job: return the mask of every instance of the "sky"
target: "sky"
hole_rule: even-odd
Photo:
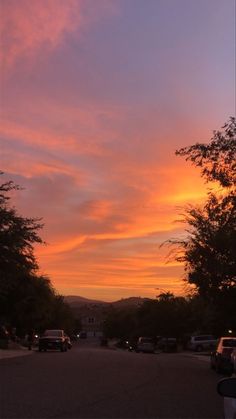
[[[12,202],[22,216],[43,217],[44,227],[40,235],[48,244],[35,249],[41,273],[48,275],[57,291],[64,295],[75,295],[108,301],[135,296],[154,298],[162,290],[181,295],[185,294],[184,267],[173,260],[168,261],[168,247],[159,246],[168,239],[185,237],[184,226],[178,221],[186,204],[200,204],[206,196],[207,188],[200,176],[199,170],[175,155],[175,150],[199,142],[209,142],[213,132],[221,127],[235,111],[234,83],[235,43],[235,0],[1,0],[1,97],[0,168],[4,173],[4,180],[12,179],[25,189],[13,194]]]

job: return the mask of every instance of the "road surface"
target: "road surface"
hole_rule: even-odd
[[[0,360],[1,393],[0,404],[0,418],[34,419],[61,418],[65,419],[106,418],[142,419],[155,418],[223,418],[223,400],[216,392],[216,384],[220,377],[215,372],[210,370],[207,357],[191,355],[190,353],[164,354],[146,354],[103,348],[95,344],[91,346],[86,342],[81,342],[65,353],[55,352],[40,353],[35,351],[31,356],[27,356]]]

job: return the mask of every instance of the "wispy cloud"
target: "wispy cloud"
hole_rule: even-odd
[[[108,13],[113,13],[115,10],[114,2],[105,0],[100,0],[98,5],[90,0],[43,0],[39,1],[35,0],[2,0],[2,26],[1,30],[2,48],[2,54],[1,59],[7,69],[10,67],[20,58],[29,59],[35,58],[39,51],[46,53],[58,47],[63,41],[66,35],[82,29],[87,25],[95,21]]]
[[[27,216],[42,217],[46,225],[41,234],[48,244],[36,250],[42,271],[49,274],[56,288],[63,293],[82,293],[86,296],[113,299],[117,292],[121,297],[134,294],[155,296],[155,285],[178,292],[182,289],[183,266],[165,263],[168,250],[158,246],[167,239],[184,235],[183,225],[175,222],[186,203],[201,203],[207,192],[198,170],[174,155],[176,148],[200,141],[208,141],[214,129],[219,128],[234,107],[231,64],[233,55],[233,43],[230,39],[233,28],[233,14],[229,1],[225,7],[220,0],[205,2],[172,2],[171,9],[168,2],[147,2],[144,8],[142,1],[90,0],[2,0],[2,54],[1,59],[2,101],[0,133],[0,170],[25,188],[14,195],[14,202],[21,213]]]

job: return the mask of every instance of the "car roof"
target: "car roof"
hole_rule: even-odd
[[[228,340],[236,339],[236,336],[222,336],[218,339],[230,339]]]
[[[143,336],[139,337],[139,340],[148,340],[153,341],[153,338],[152,337],[148,337]]]
[[[194,335],[190,336],[194,338],[197,337],[203,337],[208,336],[215,337],[211,334],[209,334],[205,333],[205,334]]]

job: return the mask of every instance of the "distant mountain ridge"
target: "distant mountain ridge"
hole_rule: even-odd
[[[142,305],[145,301],[147,301],[151,300],[150,298],[140,297],[129,297],[113,302],[112,304],[116,307],[122,308],[134,306],[135,307]]]
[[[93,304],[108,305],[112,305],[117,307],[136,306],[140,305],[144,302],[152,299],[148,298],[142,297],[130,297],[111,302],[105,302],[105,301],[89,299],[84,297],[78,296],[70,295],[68,296],[64,296],[64,299],[69,305],[74,306]]]
[[[109,304],[103,301],[93,299],[89,299],[84,297],[78,296],[70,295],[68,296],[64,296],[64,300],[69,304],[104,304]]]

